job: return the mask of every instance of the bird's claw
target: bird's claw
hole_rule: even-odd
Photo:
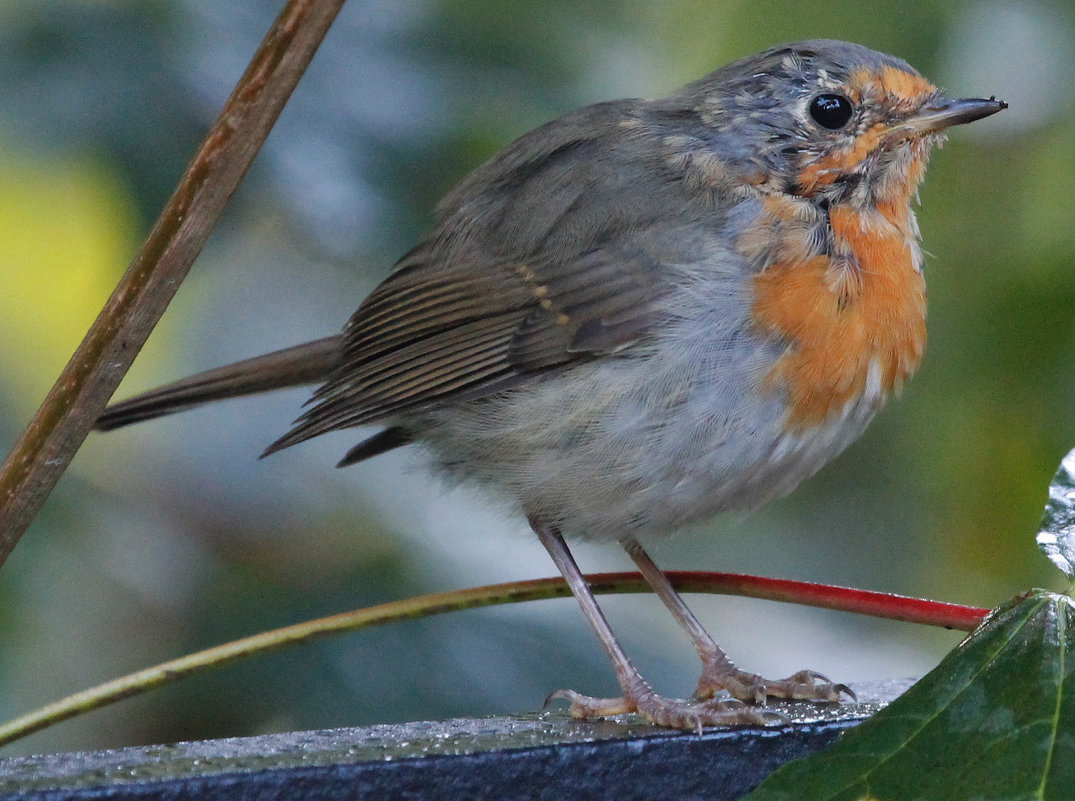
[[[709,698],[719,691],[727,691],[732,697],[762,705],[770,698],[824,702],[839,702],[845,698],[855,702],[858,698],[848,685],[841,683],[834,683],[823,674],[810,670],[801,670],[781,680],[769,680],[758,675],[741,670],[723,659],[706,663],[694,697],[700,699]]]
[[[726,698],[691,701],[660,696],[648,689],[636,697],[600,698],[583,695],[572,690],[557,690],[546,699],[546,705],[554,699],[562,699],[570,701],[570,715],[582,719],[636,713],[651,723],[671,728],[701,731],[705,726],[727,726],[744,725],[767,726],[787,724],[788,719],[780,713],[746,704],[734,698]]]

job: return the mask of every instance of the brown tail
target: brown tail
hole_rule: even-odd
[[[334,336],[239,362],[195,375],[110,406],[95,423],[95,429],[105,431],[185,410],[207,402],[324,381],[341,360],[341,336]]]

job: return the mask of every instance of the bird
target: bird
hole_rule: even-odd
[[[437,204],[433,225],[335,335],[196,375],[110,406],[95,423],[103,431],[226,398],[316,383],[308,408],[264,456],[333,430],[380,425],[341,458],[341,468],[415,442],[445,480],[482,487],[525,517],[564,578],[612,663],[622,695],[606,699],[564,689],[555,692],[578,718],[634,713],[655,724],[674,728],[771,723],[780,717],[765,706],[770,697],[837,703],[854,692],[809,669],[775,681],[739,668],[710,636],[641,545],[722,512],[747,512],[787,494],[846,448],[914,372],[924,351],[926,295],[914,205],[931,151],[952,128],[1007,109],[997,98],[950,98],[902,59],[848,42],[819,39],[780,45],[726,65],[663,98],[606,101],[573,111],[520,137],[467,176]],[[691,640],[703,664],[693,699],[659,695],[626,655],[574,559],[565,537],[620,544]]]

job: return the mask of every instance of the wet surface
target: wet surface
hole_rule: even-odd
[[[1063,460],[1049,487],[1049,496],[1040,530],[1037,536],[1038,545],[1050,560],[1071,579],[1075,579],[1075,451],[1071,451]]]
[[[908,686],[908,681],[854,685],[859,702],[836,704],[789,702],[770,705],[790,722],[770,727],[706,728],[702,734],[661,729],[630,716],[593,721],[575,721],[561,711],[492,718],[460,719],[281,734],[0,760],[0,798],[69,798],[258,798],[285,791],[293,798],[353,797],[335,784],[345,777],[348,790],[378,793],[382,797],[453,797],[436,792],[479,793],[471,797],[498,798],[494,790],[522,792],[515,782],[536,781],[525,796],[538,798],[562,779],[575,789],[588,780],[601,779],[601,787],[614,787],[604,780],[605,775],[642,770],[648,759],[661,768],[660,786],[667,792],[678,761],[688,783],[699,781],[700,765],[713,765],[711,757],[720,752],[720,781],[734,783],[828,744],[840,731],[868,717]],[[299,794],[286,783],[299,778],[312,793]],[[654,769],[648,768],[631,786],[641,788]],[[709,782],[706,795],[715,798],[738,796],[711,794],[716,788]],[[682,785],[675,791],[690,798],[690,786]],[[409,791],[393,796],[392,787],[411,787]]]

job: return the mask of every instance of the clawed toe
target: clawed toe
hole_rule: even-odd
[[[569,710],[572,717],[582,719],[611,716],[630,713],[636,711],[636,706],[628,699],[624,697],[614,698],[600,698],[583,695],[575,691],[567,689],[561,689],[549,694],[542,708],[546,708],[553,700],[562,699],[569,701],[570,705]]]
[[[823,702],[838,702],[846,698],[855,702],[858,696],[845,684],[832,682],[821,673],[810,670],[801,670],[782,680],[768,680],[758,675],[741,670],[724,659],[706,663],[694,697],[701,699],[712,697],[717,691],[726,691],[733,697],[763,705],[768,698],[777,698]]]
[[[691,705],[686,702],[679,702],[693,710],[703,719],[703,725],[750,725],[767,726],[788,724],[789,720],[786,716],[776,711],[746,704],[736,699],[712,699]]]
[[[713,726],[753,725],[760,726],[782,725],[788,722],[786,717],[774,711],[745,704],[741,701],[729,698],[713,699],[697,702],[660,696],[650,690],[640,693],[638,698],[599,698],[583,695],[571,690],[559,690],[549,695],[546,705],[556,698],[570,701],[570,713],[574,717],[582,719],[623,714],[635,712],[651,723],[666,727],[701,731],[702,727]]]
[[[584,719],[636,713],[651,723],[672,728],[700,730],[704,727],[744,725],[767,726],[787,724],[788,720],[783,714],[764,707],[768,698],[822,702],[839,702],[845,697],[853,701],[857,700],[855,693],[845,684],[832,682],[823,674],[810,670],[799,671],[781,680],[768,680],[758,675],[741,670],[725,659],[707,661],[694,701],[666,698],[655,693],[640,676],[625,684],[625,696],[616,698],[601,698],[583,695],[572,690],[557,690],[546,699],[546,707],[553,699],[564,699],[570,703],[570,714],[576,718]],[[717,691],[728,694],[715,697]]]
[[[767,695],[798,700],[805,700],[829,702],[840,702],[844,696],[851,701],[857,701],[857,696],[847,684],[833,682],[826,676],[813,670],[803,670],[779,681],[765,683]]]

